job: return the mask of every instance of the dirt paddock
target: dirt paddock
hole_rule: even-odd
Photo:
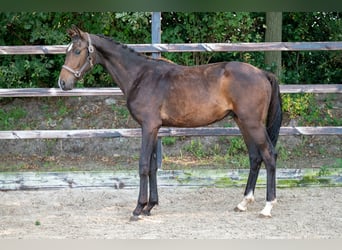
[[[130,221],[131,213],[135,206],[138,193],[138,189],[134,188],[114,189],[67,189],[32,191],[18,191],[0,192],[0,239],[146,239],[283,239],[311,239],[342,238],[342,187],[322,188],[290,188],[278,189],[278,203],[273,210],[273,217],[269,219],[258,218],[258,213],[264,206],[265,188],[256,189],[256,201],[247,212],[233,212],[234,207],[241,201],[243,188],[221,188],[201,187],[197,188],[179,187],[159,187],[160,204],[153,210],[153,214],[138,221]]]

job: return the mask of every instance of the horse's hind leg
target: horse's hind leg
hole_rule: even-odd
[[[273,206],[276,202],[276,160],[277,156],[274,148],[271,142],[268,137],[268,141],[267,145],[263,145],[261,148],[261,154],[264,162],[266,166],[267,176],[267,185],[266,204],[264,208],[260,213],[260,216],[265,217],[271,217],[271,211],[273,207]]]
[[[243,199],[237,206],[234,210],[237,211],[246,211],[249,204],[250,204],[255,201],[254,200],[254,193],[257,180],[259,173],[260,168],[262,161],[261,157],[256,146],[254,144],[252,145],[247,145],[249,153],[250,166],[250,170],[244,194],[244,198]]]
[[[267,186],[266,205],[260,213],[261,216],[267,217],[271,217],[271,212],[273,205],[276,201],[276,188],[275,179],[276,159],[276,155],[275,150],[267,134],[266,130],[264,126],[260,124],[258,125],[254,123],[246,123],[242,124],[240,120],[236,118],[236,121],[240,128],[249,151],[250,161],[250,172],[245,192],[245,196],[242,202],[237,205],[236,211],[243,211],[247,210],[247,206],[254,200],[254,191],[260,167],[262,160],[265,163],[267,172]]]

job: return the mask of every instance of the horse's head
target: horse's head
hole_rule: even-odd
[[[92,68],[95,60],[94,48],[91,42],[90,35],[87,33],[82,31],[75,26],[71,26],[73,27],[67,31],[72,41],[69,45],[66,51],[66,56],[64,65],[63,65],[59,76],[58,83],[59,87],[64,90],[70,90],[74,87],[74,83],[79,79],[83,77],[84,74]]]

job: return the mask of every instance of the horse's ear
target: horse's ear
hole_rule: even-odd
[[[73,25],[72,26],[68,31],[67,30],[68,34],[72,40],[78,39],[81,38],[82,34],[82,32],[77,26]]]

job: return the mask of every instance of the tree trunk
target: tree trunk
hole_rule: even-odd
[[[266,15],[266,27],[265,42],[281,42],[282,40],[282,12],[267,12]],[[281,76],[281,51],[271,51],[269,52],[265,52],[265,62],[266,66],[271,67],[273,72],[274,72],[279,79]],[[274,71],[273,69],[274,66]]]

